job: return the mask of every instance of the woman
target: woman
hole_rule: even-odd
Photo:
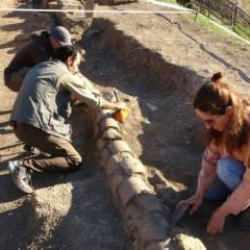
[[[197,188],[195,194],[188,199],[181,202],[182,205],[190,205],[190,214],[194,213],[200,206],[204,198],[210,200],[220,200],[224,202],[214,211],[206,229],[210,234],[215,234],[223,231],[225,220],[228,215],[237,215],[244,210],[249,207],[250,203],[250,113],[249,104],[227,84],[223,81],[221,73],[216,73],[211,79],[211,81],[205,84],[200,88],[195,97],[193,103],[196,114],[205,126],[209,134],[209,142],[203,154],[201,168],[198,178]]]

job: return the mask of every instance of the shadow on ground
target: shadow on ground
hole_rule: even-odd
[[[123,98],[127,97],[131,100],[128,105],[130,109],[130,117],[125,127],[128,132],[128,137],[129,143],[140,155],[140,157],[146,165],[152,165],[161,169],[176,181],[183,181],[183,174],[190,172],[194,169],[194,164],[197,166],[199,160],[197,156],[201,151],[202,148],[195,133],[194,129],[200,127],[194,115],[191,103],[192,101],[192,89],[205,79],[190,69],[178,66],[165,61],[159,53],[146,48],[133,38],[116,29],[113,23],[107,20],[98,19],[94,24],[92,29],[85,35],[84,46],[86,50],[86,62],[83,68],[84,73],[94,82],[112,92],[112,88],[116,88]],[[174,173],[178,168],[178,164],[184,172],[178,176],[170,174],[172,167]],[[137,144],[133,136],[138,138],[140,145]],[[126,41],[123,46],[119,41]],[[111,32],[113,35],[109,41]]]
[[[190,190],[183,194],[192,193],[196,182],[196,178],[200,165],[200,156],[205,143],[201,126],[196,119],[192,107],[192,95],[204,80],[202,76],[188,68],[178,66],[164,60],[160,54],[145,47],[132,37],[117,29],[115,24],[108,20],[100,18],[96,19],[92,27],[86,34],[83,41],[83,45],[86,51],[86,62],[83,68],[84,73],[104,90],[109,92],[116,88],[122,97],[129,100],[130,117],[124,127],[127,132],[125,136],[130,145],[137,153],[146,166],[159,168],[170,182],[185,184]],[[228,220],[224,234],[217,237],[210,237],[205,231],[207,222],[215,207],[211,204],[206,203],[199,213],[194,217],[187,216],[180,228],[201,239],[208,249],[240,249],[244,249],[243,245],[238,248],[238,240],[245,234],[236,229],[232,220]],[[173,192],[173,200],[179,195]],[[169,197],[168,189],[165,195]]]
[[[30,34],[35,31],[49,28],[48,27],[48,22],[49,24],[51,18],[48,14],[44,13],[34,13],[26,12],[28,13],[16,12],[11,12],[2,16],[2,18],[13,20],[13,18],[16,22],[15,23],[11,22],[10,24],[4,25],[0,25],[1,30],[7,32],[16,32],[17,34],[14,40],[6,43],[3,40],[0,44],[0,49],[8,49],[8,53],[11,54],[16,52],[16,50],[23,46],[24,46],[25,43],[29,41]],[[32,19],[34,21],[29,21]],[[29,18],[26,17],[29,16]]]

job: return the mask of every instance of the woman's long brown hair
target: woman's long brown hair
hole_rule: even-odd
[[[221,133],[214,131],[210,131],[210,140],[212,140],[216,143],[224,146],[229,153],[236,149],[239,149],[240,147],[248,142],[249,132],[249,126],[246,115],[246,110],[248,104],[246,100],[237,93],[234,89],[224,82],[222,80],[222,73],[217,73],[212,76],[211,80],[203,85],[198,91],[194,99],[193,104],[194,108],[206,113],[214,115],[224,115],[228,107],[232,107],[233,111],[232,114],[232,118],[229,123],[228,126],[223,133]]]

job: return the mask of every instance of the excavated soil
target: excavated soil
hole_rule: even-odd
[[[169,14],[135,15],[129,14],[111,15],[98,13],[92,26],[79,44],[86,50],[86,59],[81,68],[85,75],[97,84],[98,88],[106,92],[116,89],[122,99],[127,99],[130,112],[128,119],[124,126],[124,136],[146,166],[161,170],[165,177],[175,185],[176,192],[169,193],[169,190],[163,190],[160,197],[168,206],[173,206],[177,200],[191,193],[195,185],[195,179],[199,170],[200,156],[204,145],[202,125],[196,120],[192,107],[192,96],[201,83],[215,71],[222,71],[236,88],[243,94],[249,94],[250,74],[249,66],[250,60],[250,47],[224,34],[210,30],[195,23],[192,16]],[[22,147],[6,125],[15,95],[5,88],[1,79],[0,97],[1,101],[0,120],[1,124],[0,215],[1,234],[0,239],[0,249],[110,249],[131,249],[123,231],[119,215],[113,207],[102,173],[87,150],[86,165],[91,169],[66,176],[59,175],[49,176],[45,175],[36,177],[34,181],[40,202],[38,208],[34,209],[33,198],[22,196],[13,186],[5,169],[7,160],[15,157],[22,152]],[[213,250],[245,250],[250,241],[249,231],[240,231],[235,218],[229,219],[223,234],[213,237],[206,234],[205,227],[212,210],[211,204],[206,204],[198,214],[184,219],[175,230],[201,239],[207,248]],[[47,16],[6,13],[1,14],[0,46],[1,72],[17,50],[24,43],[22,34],[48,26],[49,21]],[[83,129],[84,120],[80,111],[76,110],[73,121],[75,128],[74,141],[82,152],[88,148],[88,141],[84,140],[87,131]],[[122,10],[129,9],[160,10],[159,7],[148,4],[138,3],[113,7],[97,7],[98,10]],[[14,4],[12,0],[3,0],[0,5],[10,6]],[[44,211],[42,203],[51,208]]]
[[[114,15],[98,14],[92,28],[86,35],[84,46],[86,50],[85,74],[105,90],[117,88],[124,99],[129,99],[130,117],[124,126],[127,132],[126,138],[145,164],[149,167],[155,167],[161,170],[167,179],[173,182],[180,191],[188,187],[187,192],[173,193],[166,190],[161,193],[161,198],[170,206],[193,190],[197,173],[198,173],[201,153],[204,146],[203,130],[194,115],[191,104],[193,95],[202,82],[214,72],[221,71],[225,73],[230,82],[242,94],[249,95],[250,72],[248,66],[250,61],[249,52],[250,47],[222,33],[213,33],[208,28],[199,26],[190,16],[176,15],[171,14],[167,15]],[[225,228],[225,233],[217,237],[211,237],[205,232],[206,224],[214,208],[213,204],[206,204],[196,216],[186,218],[177,229],[189,235],[200,238],[208,249],[244,249],[248,242],[248,232],[239,230],[236,218],[229,218]],[[132,4],[108,9],[123,10],[130,9],[159,10],[159,8],[148,4]]]

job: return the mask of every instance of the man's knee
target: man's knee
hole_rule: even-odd
[[[20,90],[23,80],[29,69],[28,67],[24,67],[18,71],[8,72],[8,70],[7,69],[4,73],[5,79],[5,85],[11,90],[16,92]]]
[[[71,170],[75,170],[80,168],[78,167],[80,167],[82,163],[82,159],[81,155],[77,153],[78,154],[75,154],[69,158],[70,171]]]
[[[25,144],[28,144],[26,140],[27,137],[30,136],[30,132],[29,134],[28,130],[24,129],[23,125],[18,123],[14,123],[13,126],[13,131],[16,137]]]

